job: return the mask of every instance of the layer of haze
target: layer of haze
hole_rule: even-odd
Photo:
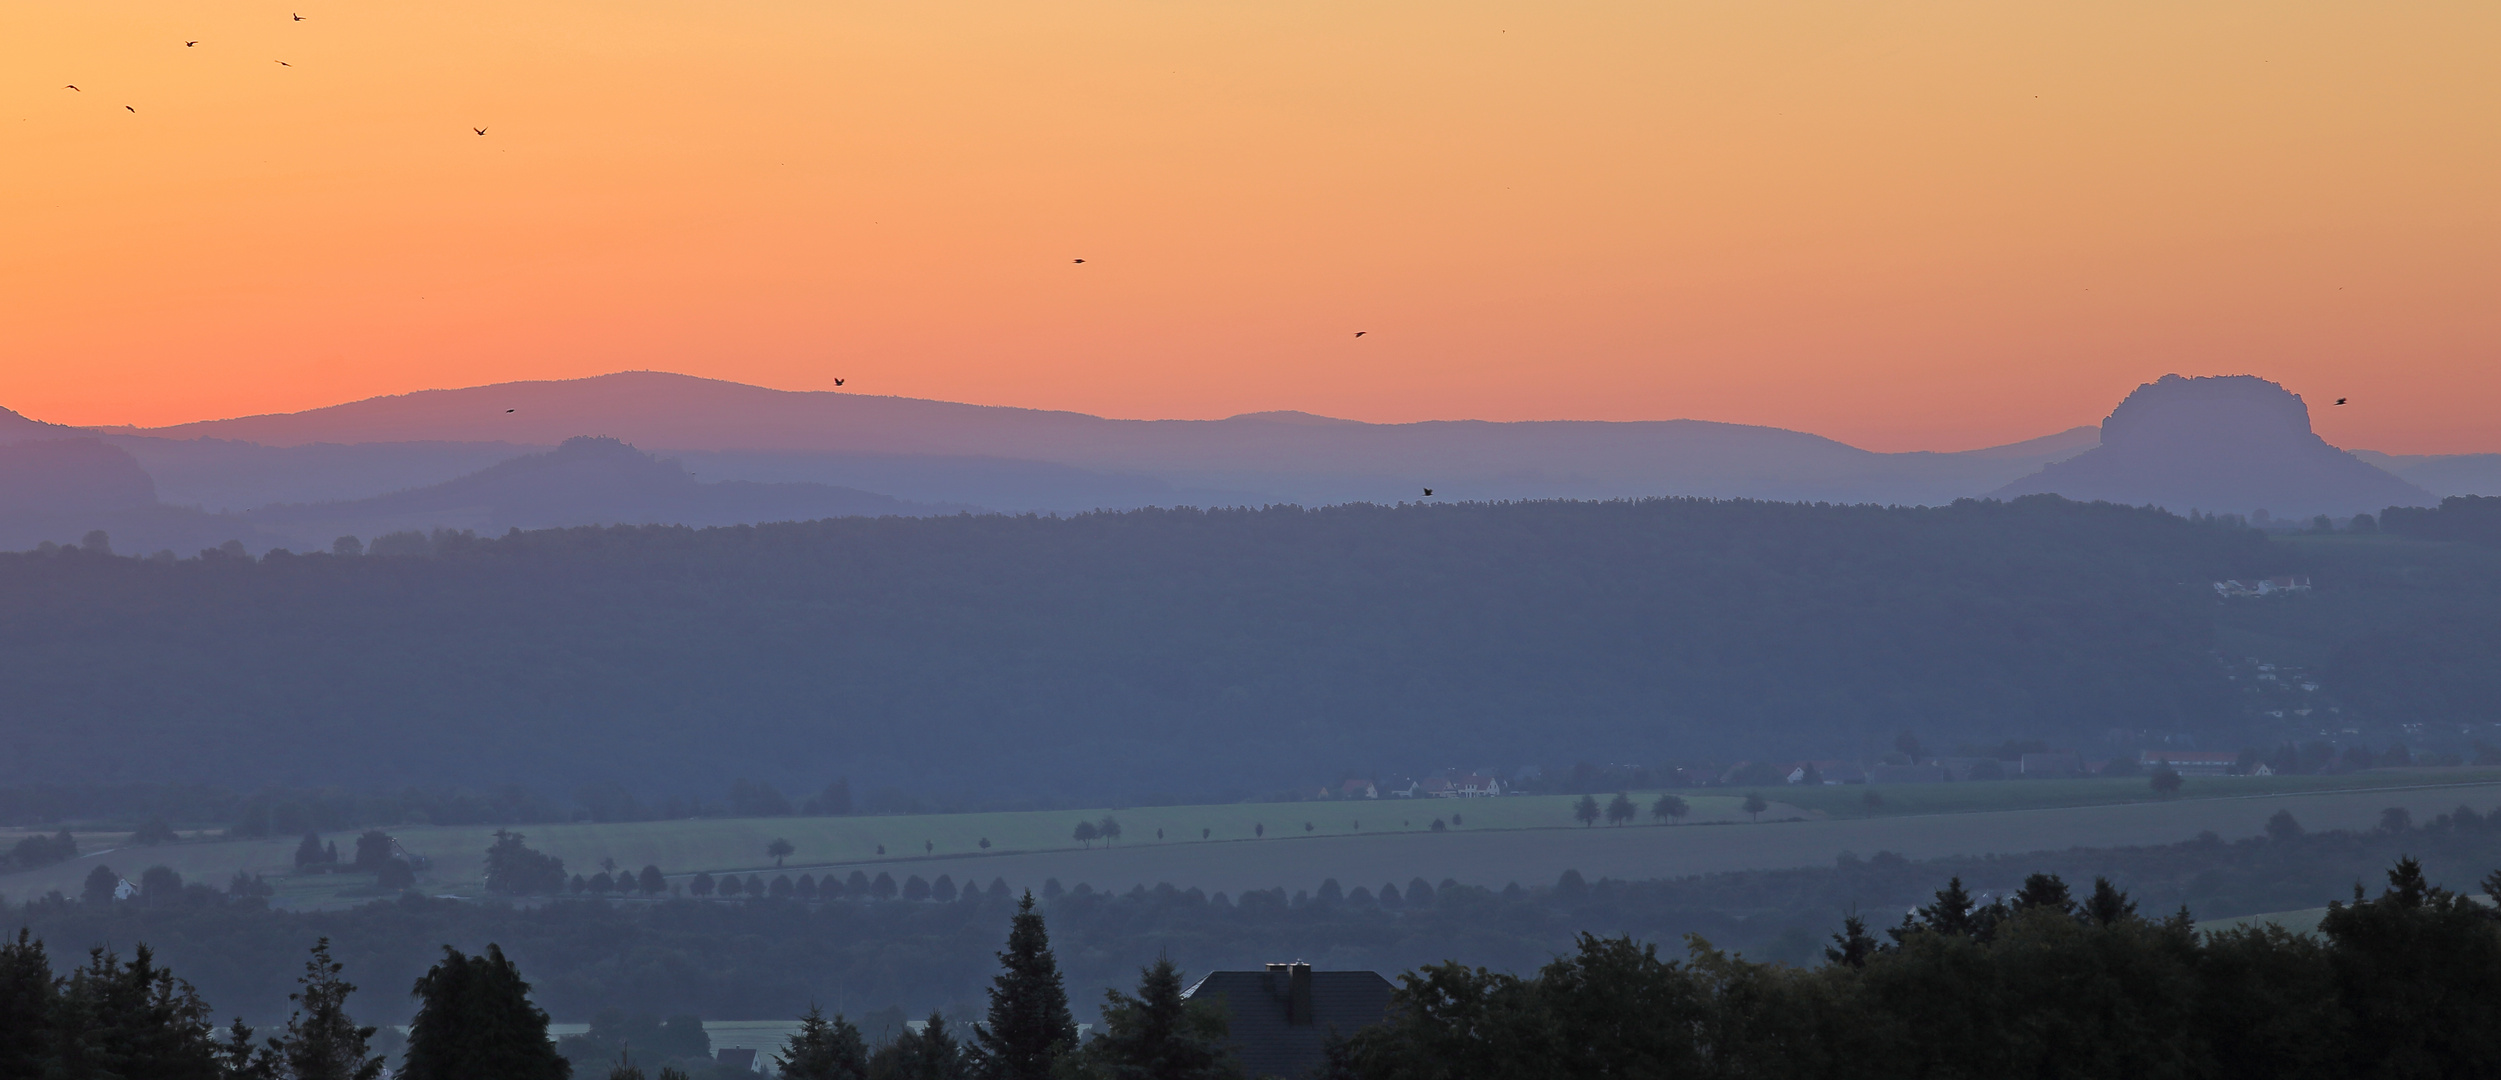
[[[652,367],[795,389],[847,390],[1146,417],[1207,417],[1286,407],[1370,420],[1695,417],[1802,428],[1875,449],[1961,449],[2094,422],[2133,386],[2168,371],[2263,373],[2310,397],[2327,439],[2394,452],[2494,451],[2501,283],[2501,8],[2480,4],[1539,3],[1148,0],[1001,2],[139,2],[13,5],[0,19],[0,403],[55,422],[152,424],[298,408],[413,389]]]

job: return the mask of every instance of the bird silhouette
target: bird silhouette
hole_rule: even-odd
[[[1078,258],[1073,260],[1073,264],[1083,264],[1086,260],[1082,258]]]
[[[1366,332],[1359,331],[1355,332],[1354,336],[1358,338],[1365,336]]]
[[[288,62],[282,61],[274,61],[282,66],[292,66]]]
[[[1423,495],[1426,497],[1431,497],[1434,493],[1433,489],[1428,487],[1422,489]]]
[[[293,21],[304,21],[304,17],[299,14],[291,13]]]
[[[66,85],[66,88],[71,89],[74,91],[78,91],[82,92],[78,86],[72,85]]]
[[[473,130],[477,135],[482,136],[487,135],[487,128],[481,127],[473,128]]]
[[[846,380],[842,378],[837,378],[833,380],[835,385],[839,387],[844,385]]]
[[[517,411],[514,409],[508,408],[506,411],[508,414]]]
[[[135,113],[135,107],[125,105],[125,110]]]
[[[198,43],[198,41],[194,40],[185,42],[186,47],[195,47]]]
[[[2338,406],[2342,406],[2346,404],[2348,399],[2344,398],[2340,398],[2336,400],[2334,404]]]

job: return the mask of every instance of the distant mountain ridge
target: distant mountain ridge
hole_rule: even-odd
[[[2139,387],[2115,408],[2101,427],[2101,445],[1991,492],[2000,498],[2052,492],[2076,500],[2158,505],[2179,513],[2197,509],[2294,517],[2375,513],[2392,505],[2417,506],[2437,502],[2429,492],[2326,442],[2314,432],[2306,402],[2277,383],[2249,375],[2188,378],[2174,374]]]
[[[11,409],[0,408],[0,446],[33,440],[88,437],[91,433],[82,429],[30,419]]]
[[[1418,498],[1428,485],[1443,499],[1596,498],[1679,494],[1803,501],[1938,503],[1987,490],[2092,445],[2088,429],[1971,453],[1882,454],[1799,431],[1700,420],[1368,423],[1289,412],[1247,414],[1220,420],[1116,420],[1082,414],[831,392],[791,392],[658,372],[627,372],[575,380],[523,382],[395,395],[313,410],[122,432],[160,439],[219,438],[276,446],[363,442],[501,442],[547,446],[586,431],[608,434],[649,450],[724,465],[772,458],[782,478],[852,484],[847,470],[898,458],[949,459],[959,482],[978,484],[976,461],[1041,463],[1100,475],[1060,497],[1020,504],[983,501],[994,510],[1076,510],[1149,504],[1383,501]],[[958,501],[964,496],[935,489],[888,492],[908,499]]]
[[[1957,452],[1876,453],[1801,431],[1699,420],[1370,423],[1285,410],[1206,420],[1119,420],[1074,413],[834,392],[794,392],[646,370],[393,395],[310,410],[146,429],[67,429],[0,410],[0,442],[92,437],[121,450],[153,479],[158,500],[144,531],[183,551],[195,532],[247,527],[246,547],[302,543],[317,519],[403,528],[505,528],[638,521],[714,524],[832,514],[973,510],[1062,513],[1161,506],[1326,505],[1424,500],[1469,502],[1674,496],[1933,506],[1968,497],[2055,491],[2076,498],[2295,517],[2430,503],[2432,495],[2501,493],[2501,454],[2400,458],[2332,448],[2310,430],[2306,405],[2279,386],[2251,376],[2162,380],[2140,388],[2110,414],[2109,430],[2089,425],[2009,445]],[[558,448],[589,434],[673,463],[663,477],[652,460],[567,453],[589,488],[503,495],[483,470]],[[0,529],[0,546],[13,545],[20,530]],[[44,516],[46,538],[68,526]]]
[[[237,517],[277,531],[317,523],[323,528],[370,535],[399,528],[469,528],[480,532],[612,524],[666,524],[704,526],[841,517],[951,513],[969,508],[925,506],[870,492],[805,483],[700,482],[675,461],[658,459],[614,438],[578,435],[549,452],[519,456],[451,481],[355,501],[264,507]]]

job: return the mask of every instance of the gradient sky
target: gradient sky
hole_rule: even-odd
[[[830,388],[1141,417],[1210,417],[1284,407],[1370,420],[1696,417],[1806,429],[1875,449],[1964,449],[2095,422],[2131,387],[2164,374],[2260,373],[2307,395],[2330,442],[2397,452],[2501,451],[2501,7],[2486,3],[1803,3],[1119,0],[846,2],[137,0],[6,6],[0,32],[0,404],[56,422],[149,424],[293,409],[419,388],[657,368],[802,390]]]

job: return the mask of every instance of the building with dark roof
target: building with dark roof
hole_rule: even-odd
[[[1249,1076],[1297,1079],[1316,1073],[1326,1061],[1325,1043],[1332,1034],[1342,1037],[1387,1018],[1393,985],[1374,971],[1314,971],[1305,963],[1268,964],[1265,971],[1213,971],[1185,992],[1187,999],[1218,999],[1226,1009],[1233,1048]]]

